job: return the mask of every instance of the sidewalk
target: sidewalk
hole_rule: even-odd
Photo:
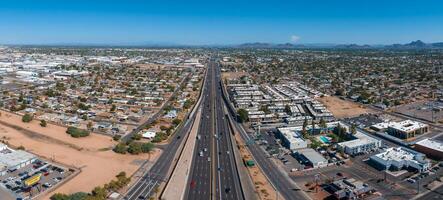
[[[201,114],[201,110],[200,108],[196,114],[196,118],[193,124],[191,131],[180,158],[174,171],[168,183],[167,184],[162,196],[161,199],[172,200],[183,199],[190,170],[194,154],[194,150],[200,121]]]

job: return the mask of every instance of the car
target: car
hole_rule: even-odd
[[[230,154],[230,151],[225,152],[228,154]]]
[[[52,184],[51,184],[47,182],[42,185],[47,188],[53,187],[52,186]]]
[[[232,188],[228,187],[226,189],[225,187],[225,192],[228,193],[232,190],[230,189]]]
[[[411,183],[415,183],[417,181],[415,180],[410,178],[406,180]]]
[[[340,172],[339,171],[336,175],[341,177],[342,176],[344,175]]]

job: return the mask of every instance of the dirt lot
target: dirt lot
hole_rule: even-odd
[[[247,76],[249,74],[246,72],[223,72],[222,75],[222,79],[227,79],[225,78],[232,79],[238,79],[243,76]]]
[[[253,167],[247,167],[249,175],[254,183],[256,191],[261,199],[264,200],[270,200],[275,199],[276,195],[275,191],[262,172],[259,167],[255,166]],[[236,142],[238,145],[241,157],[246,159],[250,159],[252,158],[250,153],[248,149],[244,146],[243,140],[241,138],[239,134],[235,134],[235,138]],[[284,199],[281,196],[280,199]]]
[[[28,123],[21,122],[21,116],[8,113],[2,111],[0,118],[0,138],[6,141],[13,146],[24,146],[26,150],[44,158],[53,160],[62,164],[69,166],[73,166],[81,169],[81,173],[63,185],[58,188],[53,192],[71,193],[80,191],[89,192],[96,186],[103,185],[113,179],[120,171],[124,171],[129,175],[133,174],[143,162],[144,160],[149,159],[153,160],[159,156],[160,152],[158,150],[151,154],[140,155],[136,156],[115,154],[110,149],[116,143],[109,137],[96,134],[92,134],[85,138],[73,138],[65,133],[66,128],[49,124],[47,127],[40,127],[39,122],[35,121]],[[43,199],[48,199],[51,194],[47,194]]]
[[[333,114],[336,118],[342,118],[359,116],[360,114],[369,113],[369,110],[356,103],[349,101],[340,99],[340,98],[333,96],[329,96],[325,97],[317,98],[317,100],[324,104]]]

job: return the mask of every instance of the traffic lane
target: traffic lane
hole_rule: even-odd
[[[210,171],[207,159],[206,160],[198,155],[196,155],[191,168],[191,176],[190,183],[187,187],[188,194],[187,197],[189,199],[209,199],[210,192],[207,191],[207,186],[210,180]],[[206,148],[209,150],[208,153],[210,153],[210,149],[208,144],[209,142],[208,138],[209,133],[207,131],[211,126],[211,116],[206,114],[207,115],[202,115],[202,119],[201,121],[200,128],[198,131],[201,136],[201,139],[197,141],[197,146],[193,153],[199,154],[197,153],[204,148]],[[206,100],[204,103],[204,107],[205,113],[211,113],[212,107],[211,109],[210,100]],[[207,85],[208,89],[204,92],[210,92],[205,96],[208,98],[213,95],[209,88],[212,82],[207,79],[209,81]],[[190,188],[191,183],[196,183],[191,187]],[[208,77],[212,74],[208,73]]]
[[[169,168],[165,167],[171,164],[174,157],[184,137],[180,137],[182,138],[175,140],[166,146],[164,153],[160,159],[154,164],[148,172],[144,174],[141,180],[137,183],[131,189],[127,194],[128,199],[135,199],[141,196],[148,196],[151,191],[148,191],[148,194],[143,194],[146,188],[150,187],[151,183],[155,182],[154,187],[159,185],[163,181],[166,174],[169,170]],[[193,121],[191,118],[191,122],[186,125],[178,131],[182,131],[181,136],[184,131],[186,134],[187,128],[188,130]],[[152,178],[152,174],[158,174],[157,178],[153,177]]]

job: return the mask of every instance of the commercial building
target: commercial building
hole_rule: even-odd
[[[397,170],[406,169],[421,172],[428,170],[430,168],[431,164],[426,158],[424,154],[402,147],[391,147],[384,152],[374,155],[370,157],[370,163],[375,167],[381,170]]]
[[[430,139],[425,139],[418,142],[414,145],[414,149],[422,153],[426,154],[426,156],[437,160],[443,160],[443,143],[439,141]]]
[[[0,143],[0,175],[4,175],[9,171],[14,171],[34,162],[37,158],[36,156],[30,153],[20,150],[15,150],[11,149],[5,145]]]
[[[278,128],[278,135],[282,142],[283,146],[291,150],[302,149],[300,148],[305,148],[307,147],[307,143],[301,135],[297,127],[286,127],[284,128]]]
[[[369,186],[361,181],[356,180],[352,178],[348,178],[350,179],[343,179],[337,180],[329,184],[328,186],[336,199],[358,199],[359,196],[366,193],[374,189]]]
[[[420,122],[409,120],[403,120],[405,121],[397,122],[385,122],[373,125],[371,128],[377,131],[385,131],[389,134],[398,138],[403,139],[407,139],[415,137],[417,135],[425,133],[429,131],[429,126],[426,124]]]
[[[406,120],[401,122],[391,124],[388,128],[388,132],[389,134],[402,139],[407,139],[412,138],[419,134],[422,134],[428,132],[428,131],[429,126],[423,123],[410,120]]]
[[[301,149],[297,150],[296,155],[299,159],[304,161],[303,163],[311,165],[314,168],[318,168],[327,166],[328,163],[326,159],[319,153],[313,149],[311,148],[304,148],[306,149]]]
[[[338,144],[339,149],[343,150],[343,152],[349,155],[355,155],[375,150],[381,147],[381,140],[375,138],[370,136],[359,129],[357,129],[355,134],[351,136],[354,138],[351,140],[339,143]],[[340,123],[341,127],[345,127],[348,130],[350,130],[348,126],[346,124]]]

